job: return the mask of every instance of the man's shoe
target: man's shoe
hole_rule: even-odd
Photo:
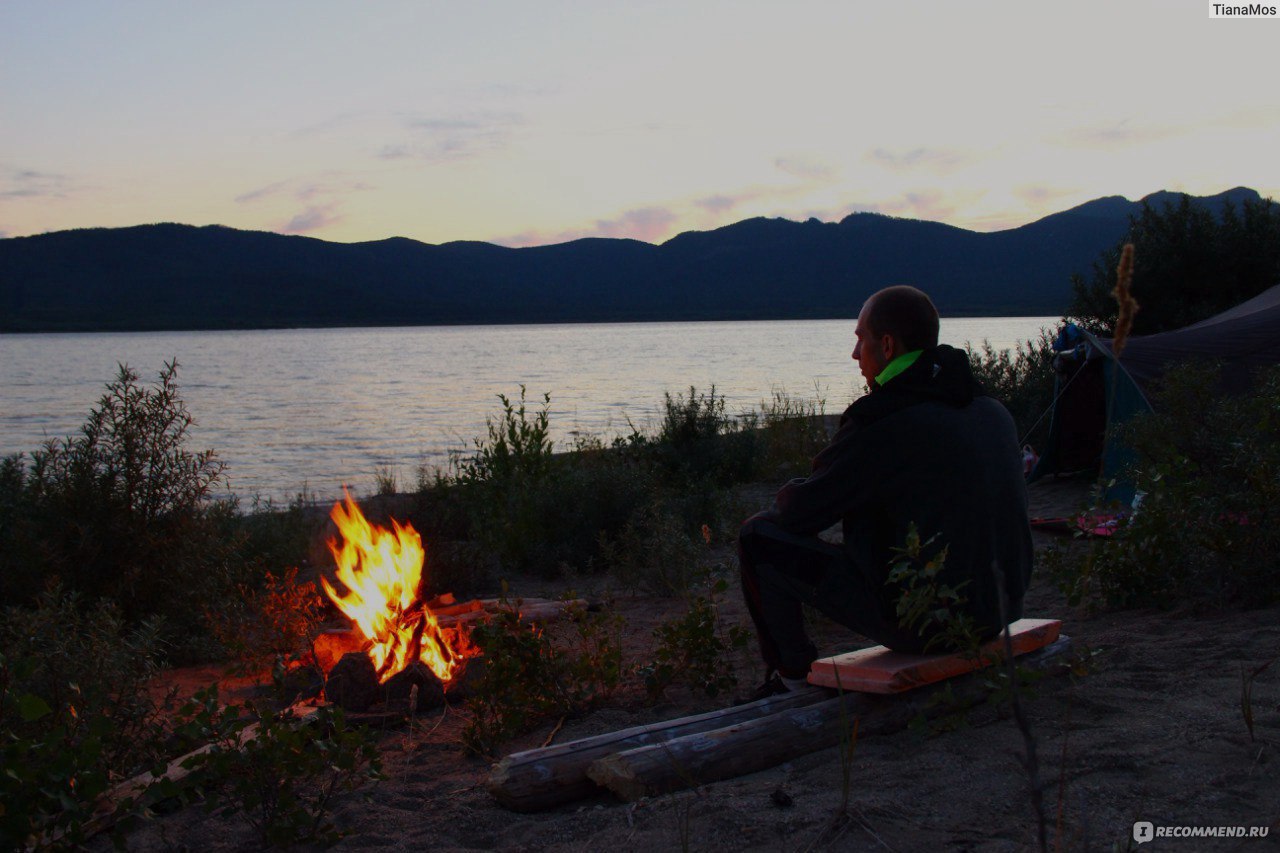
[[[738,699],[734,704],[741,705],[778,695],[785,694],[790,691],[783,681],[780,675],[775,672],[769,676],[766,680],[749,695]]]

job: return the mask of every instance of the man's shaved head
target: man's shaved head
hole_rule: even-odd
[[[904,352],[930,348],[937,345],[939,330],[939,316],[936,308],[929,297],[917,288],[905,285],[899,285],[880,290],[868,299],[864,307],[866,325],[875,336],[890,335],[900,343]]]

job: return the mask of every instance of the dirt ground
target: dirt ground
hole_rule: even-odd
[[[1007,712],[985,705],[970,712],[958,729],[926,735],[910,732],[859,739],[853,761],[849,808],[841,814],[841,766],[835,747],[806,755],[768,770],[627,806],[605,795],[531,816],[505,811],[483,788],[491,763],[465,754],[459,744],[466,708],[447,708],[380,734],[388,779],[342,800],[335,809],[336,822],[348,833],[336,850],[751,850],[944,850],[1013,851],[1037,848],[1037,821],[1029,791],[1022,736]],[[1044,678],[1026,704],[1035,741],[1049,845],[1056,850],[1135,850],[1134,822],[1149,821],[1158,829],[1189,826],[1270,827],[1266,839],[1158,837],[1141,850],[1263,850],[1280,846],[1280,663],[1265,671],[1252,683],[1253,736],[1242,712],[1242,668],[1252,669],[1280,655],[1280,608],[1203,616],[1137,611],[1089,617],[1069,609],[1047,576],[1037,575],[1027,602],[1026,616],[1062,618],[1065,633],[1093,655],[1088,675]],[[218,819],[192,806],[138,827],[127,839],[131,849],[231,851],[259,849],[254,834],[244,821]],[[634,685],[615,705],[563,723],[556,743],[725,705],[672,690],[670,702],[649,708]],[[622,596],[615,603],[626,619],[624,650],[635,660],[650,645],[653,626],[681,610],[677,600]],[[1033,516],[1067,515],[1083,500],[1080,486],[1065,481],[1032,487]],[[868,643],[830,623],[814,626],[822,654],[836,654]],[[558,721],[553,720],[509,744],[509,753],[544,744]],[[746,653],[734,663],[744,690],[760,679],[759,667]],[[747,620],[736,594],[723,602],[727,618]],[[516,592],[539,596],[561,590],[532,585]],[[1038,546],[1069,540],[1038,534]],[[185,675],[197,680],[215,673],[202,671]]]

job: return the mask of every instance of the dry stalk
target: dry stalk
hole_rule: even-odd
[[[1132,295],[1131,289],[1133,274],[1134,243],[1124,244],[1117,270],[1117,283],[1113,293],[1118,305],[1118,316],[1113,341],[1113,352],[1117,360],[1124,348],[1132,328],[1134,317],[1140,307]]]
[[[543,748],[549,747],[562,728],[567,718],[567,715],[561,717],[556,725],[546,739],[542,745]]]

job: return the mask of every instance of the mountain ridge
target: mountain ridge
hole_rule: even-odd
[[[1096,199],[1012,229],[982,233],[937,222],[859,211],[834,222],[754,217],[707,231],[685,231],[657,245],[629,238],[585,238],[557,244],[515,248],[475,240],[430,244],[399,236],[355,243],[337,243],[306,236],[174,223],[81,229],[0,239],[0,331],[34,331],[259,328],[313,326],[736,319],[802,319],[855,316],[867,294],[891,283],[914,283],[929,292],[945,315],[1061,314],[1070,299],[1070,275],[1085,272],[1100,253],[1118,242],[1143,203],[1166,203],[1182,195],[1163,191],[1133,202],[1116,195]],[[1255,190],[1241,187],[1193,201],[1216,208],[1261,198]]]

